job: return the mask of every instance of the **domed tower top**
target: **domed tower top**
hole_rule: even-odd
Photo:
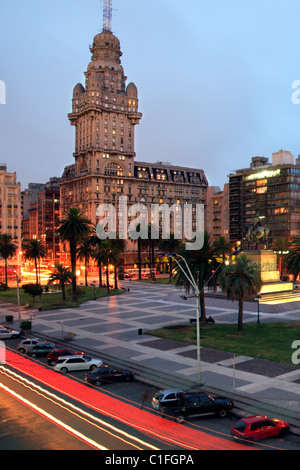
[[[93,44],[91,48],[92,56],[92,61],[105,60],[109,60],[119,64],[121,63],[121,58],[122,54],[119,40],[111,31],[107,30],[103,30],[102,32],[98,34],[94,37]]]

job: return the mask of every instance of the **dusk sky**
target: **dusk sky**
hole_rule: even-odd
[[[292,102],[293,82],[300,80],[300,0],[147,0],[113,0],[112,31],[121,41],[122,62],[128,82],[137,84],[143,118],[136,130],[136,161],[163,162],[204,169],[210,185],[222,186],[228,181],[227,174],[239,168],[248,167],[253,156],[265,156],[272,160],[272,153],[282,149],[291,151],[296,158],[300,152],[300,105]],[[9,172],[16,171],[23,190],[31,182],[45,182],[54,176],[61,176],[65,166],[74,163],[74,129],[66,117],[71,110],[73,87],[79,82],[85,83],[84,73],[91,59],[89,48],[95,35],[103,30],[102,0],[53,0],[49,2],[38,0],[0,0],[1,27],[0,32],[0,80],[6,84],[6,104],[0,104],[0,163],[6,163]]]

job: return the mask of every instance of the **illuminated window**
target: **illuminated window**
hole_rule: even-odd
[[[123,168],[117,163],[113,162],[106,165],[104,172],[105,175],[116,176],[123,176]]]

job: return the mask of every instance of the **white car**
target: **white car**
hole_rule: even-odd
[[[12,338],[12,339],[20,337],[20,331],[18,331],[11,329],[4,328],[0,328],[0,340],[5,339]]]
[[[18,344],[17,349],[19,352],[24,353],[25,353],[25,351],[30,349],[34,346],[40,343],[43,343],[43,341],[38,339],[39,338],[28,338],[24,340],[23,340]]]
[[[54,366],[54,369],[65,373],[69,371],[92,370],[102,366],[103,365],[103,361],[99,359],[92,359],[87,357],[76,355],[71,356],[65,356],[59,357]]]

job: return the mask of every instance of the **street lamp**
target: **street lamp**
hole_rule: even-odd
[[[184,257],[180,255],[171,253],[172,254],[166,254],[167,258],[168,257],[172,258],[181,270],[192,286],[195,292],[195,296],[197,299],[197,367],[198,381],[198,385],[201,385],[201,371],[200,348],[200,292],[196,282]],[[181,258],[184,262],[187,269],[188,273],[184,270],[182,266],[174,256]],[[158,255],[165,255],[164,253],[158,253]]]
[[[261,294],[260,296],[259,293],[255,299],[257,302],[257,323],[260,323],[260,306],[259,302],[261,298]]]

